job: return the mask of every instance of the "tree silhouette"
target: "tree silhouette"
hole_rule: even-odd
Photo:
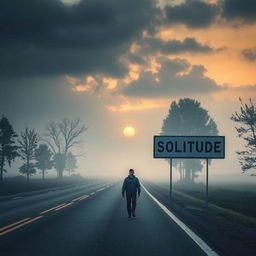
[[[244,139],[246,143],[245,147],[247,149],[236,153],[239,155],[239,161],[241,165],[242,169],[243,173],[244,172],[251,169],[255,169],[256,167],[256,108],[253,103],[251,99],[249,100],[249,104],[244,104],[241,99],[242,98],[239,98],[240,104],[241,102],[240,113],[236,112],[231,116],[231,120],[241,124],[241,126],[239,127],[235,127],[237,131],[238,135],[238,137],[240,137]],[[256,174],[252,174],[253,177]]]
[[[51,149],[54,154],[55,163],[54,165],[57,169],[58,177],[62,177],[66,162],[66,158],[69,151],[70,152],[72,148],[81,146],[82,140],[78,138],[88,129],[82,124],[81,125],[80,119],[76,119],[72,120],[65,118],[58,121],[54,121],[50,122],[47,126],[45,135],[43,139],[48,145]]]
[[[24,132],[21,132],[21,140],[18,141],[20,145],[19,152],[20,157],[26,162],[19,168],[20,172],[26,174],[27,178],[27,184],[29,181],[29,177],[36,172],[35,165],[31,161],[35,159],[35,152],[39,138],[38,134],[36,133],[34,129],[30,129],[26,127]]]
[[[6,161],[11,168],[11,164],[15,159],[18,155],[18,147],[15,143],[15,138],[19,136],[14,132],[12,125],[10,124],[8,119],[4,116],[3,115],[0,121],[0,182],[4,181],[3,180],[3,173],[6,172],[6,171],[5,167]]]
[[[70,152],[67,154],[66,163],[65,169],[69,172],[69,177],[72,171],[73,173],[77,167],[77,164],[76,157]]]
[[[52,168],[53,164],[53,161],[51,160],[52,154],[50,150],[46,144],[40,144],[38,148],[35,151],[35,161],[36,159],[35,167],[41,170],[42,172],[42,179],[46,178],[45,177],[45,171]]]
[[[64,168],[65,168],[66,164],[66,156],[64,154],[60,153],[55,153],[53,157],[53,165],[57,172],[57,177],[62,177]]]
[[[199,135],[197,136],[210,135],[217,135],[218,131],[217,126],[213,119],[209,116],[208,111],[201,107],[201,103],[193,99],[187,98],[183,98],[185,99],[180,99],[178,103],[175,101],[172,102],[167,116],[163,121],[161,135],[175,135],[177,136],[182,135],[186,136],[193,135],[191,136]],[[180,180],[188,182],[193,182],[197,176],[197,172],[201,171],[202,167],[201,160],[195,159],[194,160],[188,159],[174,159],[173,163],[175,167],[179,168],[180,176]]]
[[[36,168],[34,163],[26,163],[22,164],[19,168],[19,172],[23,174],[27,175],[27,182],[29,182],[29,176],[36,173]]]

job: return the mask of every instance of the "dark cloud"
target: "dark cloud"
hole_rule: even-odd
[[[154,74],[150,72],[144,72],[141,74],[139,79],[133,82],[128,86],[123,89],[122,93],[127,96],[136,97],[157,97],[182,96],[186,95],[197,94],[209,93],[215,91],[220,90],[221,87],[217,85],[215,81],[205,76],[206,69],[200,65],[195,65],[191,66],[188,62],[182,59],[178,59],[170,60],[162,59],[161,62],[162,66],[158,74]]]
[[[204,45],[198,42],[197,42],[195,38],[186,38],[182,41],[178,40],[162,41],[161,39],[155,38],[147,38],[143,40],[142,45],[142,53],[152,53],[159,52],[163,54],[175,54],[187,52],[202,53],[209,53],[213,51],[213,49],[207,45]]]
[[[175,5],[167,5],[164,9],[164,14],[163,23],[167,25],[178,24],[183,24],[190,28],[203,28],[208,27],[213,24],[217,22],[217,16],[230,22],[237,21],[241,24],[251,23],[256,21],[256,0],[220,0],[215,4],[211,3],[201,0],[186,0],[183,3]]]
[[[126,55],[126,59],[132,63],[142,65],[146,63],[146,62],[141,55],[140,57],[138,53],[137,54],[135,53],[129,53]]]
[[[218,4],[212,4],[197,0],[188,0],[181,4],[172,6],[168,5],[161,11],[156,7],[155,0],[110,0],[106,1],[100,0],[81,0],[78,4],[66,5],[59,0],[2,0],[0,6],[0,78],[54,77],[64,75],[81,76],[99,74],[115,77],[122,77],[128,72],[127,67],[120,57],[124,56],[132,63],[145,64],[145,55],[157,53],[166,54],[175,54],[187,52],[202,53],[208,53],[214,50],[209,46],[198,42],[193,38],[187,38],[181,41],[175,39],[165,42],[155,38],[142,38],[143,30],[152,35],[159,24],[172,24],[181,23],[193,28],[206,27],[213,23],[220,10],[220,5],[223,9],[223,16],[229,19],[239,17],[246,20],[252,20],[255,12],[255,5],[254,1],[225,0],[222,5]],[[142,50],[136,54],[132,54],[128,51],[133,42],[139,43]]]
[[[184,24],[188,27],[193,28],[201,28],[210,26],[214,21],[219,12],[219,8],[216,4],[212,4],[208,3],[198,0],[186,0],[185,2],[178,5],[174,5],[174,6],[169,5],[164,8],[165,20],[164,22],[167,24],[175,24],[177,23]]]
[[[225,0],[223,3],[223,9],[222,16],[227,19],[229,20],[233,20],[237,19],[245,23],[250,23],[256,21],[256,1],[254,0]]]
[[[147,62],[147,57],[157,54],[166,55],[176,54],[189,53],[201,53],[205,54],[210,53],[214,51],[219,51],[223,49],[214,49],[207,45],[199,43],[195,38],[185,38],[183,41],[174,39],[168,41],[164,41],[159,38],[149,37],[145,37],[136,43],[140,46],[136,52],[125,54],[125,58],[132,63],[143,65]]]
[[[0,77],[52,76],[67,74],[77,75],[87,73],[104,73],[115,76],[122,76],[126,71],[125,67],[119,61],[121,55],[127,52],[132,41],[140,38],[143,30],[150,29],[151,24],[153,24],[157,11],[153,0],[126,0],[122,1],[114,0],[105,1],[101,0],[82,0],[79,4],[73,5],[66,5],[58,0],[28,0],[24,1],[16,0],[5,0],[0,2],[0,40]]]
[[[249,61],[252,62],[256,62],[256,48],[247,48],[249,49],[245,49],[242,51],[242,55]]]

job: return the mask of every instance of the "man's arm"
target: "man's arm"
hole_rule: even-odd
[[[140,183],[138,177],[137,179],[137,188],[138,194],[140,197],[141,189]]]
[[[123,183],[122,190],[122,197],[124,197],[124,193],[126,189],[126,178],[125,178]]]

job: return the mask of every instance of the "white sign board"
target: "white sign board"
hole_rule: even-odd
[[[225,158],[225,136],[154,136],[154,158],[205,158],[214,159]]]

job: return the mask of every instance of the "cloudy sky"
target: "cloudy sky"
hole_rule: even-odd
[[[188,97],[199,100],[216,122],[221,135],[226,135],[227,145],[226,160],[215,160],[210,168],[210,174],[215,177],[240,175],[241,180],[247,178],[242,174],[234,152],[242,148],[242,141],[236,138],[234,124],[229,118],[233,112],[239,109],[238,96],[247,102],[250,97],[256,102],[256,2],[252,0],[122,0],[25,0],[2,0],[0,6],[0,113],[5,114],[9,119],[18,133],[27,125],[43,133],[47,122],[65,117],[81,119],[89,129],[83,136],[86,158],[78,159],[79,167],[78,172],[84,175],[113,175],[117,177],[124,176],[129,168],[134,167],[140,177],[168,177],[168,166],[165,161],[152,159],[152,136],[159,133],[171,102],[180,98]],[[127,126],[133,126],[136,133],[131,139],[123,136],[123,129]],[[18,173],[15,165],[9,171],[9,175]]]

